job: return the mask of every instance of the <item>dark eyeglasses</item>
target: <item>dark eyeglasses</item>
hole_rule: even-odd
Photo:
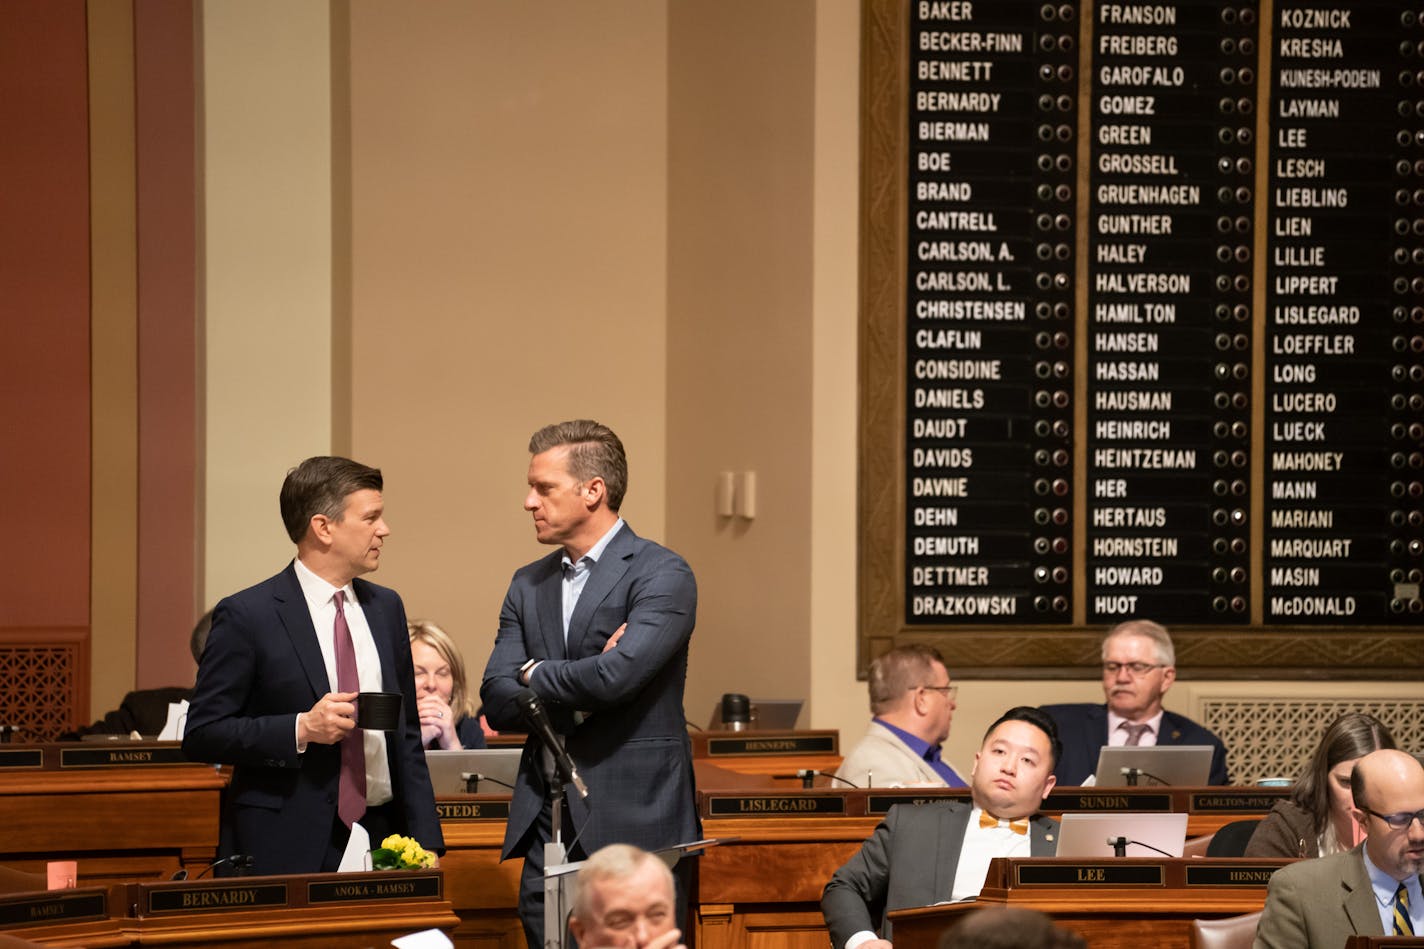
[[[1153,670],[1163,668],[1162,664],[1150,664],[1142,662],[1123,663],[1115,662],[1102,662],[1102,669],[1105,674],[1112,675],[1117,675],[1120,670],[1125,669],[1134,677],[1139,677]]]
[[[1407,829],[1413,821],[1417,820],[1424,826],[1424,809],[1416,812],[1405,812],[1387,815],[1382,814],[1367,807],[1362,807],[1365,812],[1380,819],[1392,829],[1397,831]]]

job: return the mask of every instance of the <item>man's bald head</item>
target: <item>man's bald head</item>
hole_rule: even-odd
[[[1372,864],[1398,881],[1419,873],[1424,865],[1424,766],[1410,755],[1394,749],[1381,749],[1362,757],[1353,771],[1351,783],[1355,819],[1367,830],[1366,848]],[[1390,819],[1407,821],[1402,827],[1391,827]]]

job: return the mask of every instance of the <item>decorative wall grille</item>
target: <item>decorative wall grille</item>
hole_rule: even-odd
[[[1400,749],[1413,753],[1424,751],[1424,699],[1412,697],[1398,699],[1380,698],[1359,699],[1341,698],[1317,699],[1202,699],[1199,706],[1202,723],[1222,739],[1228,750],[1228,766],[1233,784],[1248,785],[1262,778],[1279,776],[1294,779],[1305,767],[1328,726],[1340,715],[1352,711],[1371,713],[1390,729]]]
[[[76,677],[78,644],[14,646],[0,643],[0,724],[17,726],[19,733],[15,741],[53,741],[60,733],[71,728],[77,701]]]

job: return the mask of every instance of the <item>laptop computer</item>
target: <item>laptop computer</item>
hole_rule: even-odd
[[[1174,857],[1182,856],[1186,833],[1188,815],[1184,813],[1123,813],[1064,813],[1061,818],[1056,856],[1088,858],[1114,857],[1114,847],[1109,838],[1124,837],[1129,841],[1126,851],[1127,857],[1160,857],[1164,854],[1130,842],[1135,841],[1147,844]]]
[[[514,785],[522,752],[521,748],[492,748],[452,750],[432,749],[426,751],[426,759],[434,792],[437,796],[468,793],[465,774],[472,773],[482,776],[478,782],[478,793],[498,794],[508,793]]]
[[[1158,745],[1154,746],[1106,746],[1101,749],[1095,777],[1097,787],[1120,787],[1129,785],[1129,770],[1138,772],[1136,786],[1207,786],[1209,779],[1213,749],[1210,745]]]

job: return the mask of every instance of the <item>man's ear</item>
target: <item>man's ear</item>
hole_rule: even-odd
[[[309,522],[307,536],[312,539],[326,545],[331,542],[331,522],[325,514],[313,514]]]
[[[568,925],[570,932],[578,944],[583,945],[584,929],[582,922],[578,917],[570,916],[568,920]]]
[[[1050,774],[1046,779],[1043,793],[1041,799],[1045,799],[1056,785],[1056,775]]]
[[[607,485],[601,477],[596,476],[583,483],[583,489],[584,499],[587,507],[591,510],[607,503]]]
[[[1161,692],[1165,693],[1175,681],[1175,666],[1169,666],[1163,669],[1163,676]]]

